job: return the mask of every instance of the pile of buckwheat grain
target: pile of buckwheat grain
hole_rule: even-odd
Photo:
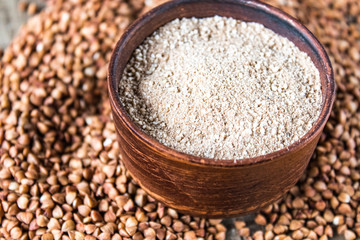
[[[219,159],[237,159],[260,156],[287,147],[298,140],[309,131],[320,114],[322,98],[319,73],[309,56],[300,50],[290,41],[258,23],[248,23],[230,18],[216,16],[202,19],[192,18],[176,19],[161,27],[143,42],[134,52],[119,83],[119,96],[127,111],[136,124],[149,134],[162,143],[179,151],[198,156]]]
[[[224,239],[226,230],[219,220],[207,220],[179,214],[174,210],[166,207],[149,196],[133,181],[120,161],[119,146],[116,141],[114,126],[111,119],[106,87],[107,63],[114,45],[130,22],[136,17],[135,13],[141,12],[144,3],[139,1],[101,0],[86,1],[78,0],[54,0],[49,2],[44,11],[29,20],[6,50],[1,60],[0,75],[0,239],[87,239],[113,240],[120,239],[180,239]]]
[[[267,2],[281,8],[304,23],[318,38],[324,45],[329,55],[333,65],[337,87],[337,95],[332,114],[306,172],[296,186],[278,202],[265,208],[256,215],[253,224],[240,219],[234,223],[239,233],[245,239],[267,240],[274,239],[317,239],[321,240],[332,239],[360,239],[360,151],[360,114],[359,109],[360,89],[360,5],[358,0],[310,0],[302,1],[290,0],[284,1],[272,0]]]
[[[23,12],[27,12],[27,14],[32,15],[36,14],[41,8],[38,4],[34,2],[30,2],[30,3],[26,1],[22,0],[18,2],[18,7],[19,11]]]
[[[113,45],[123,29],[119,24],[124,23],[124,28],[132,19],[133,12],[141,13],[164,0],[129,1],[68,1],[52,0],[44,12],[29,22],[5,52],[0,64],[0,145],[0,239],[112,239],[131,238],[129,233],[137,232],[131,236],[135,239],[160,237],[165,233],[166,239],[174,239],[180,235],[186,239],[194,239],[198,236],[208,235],[210,239],[224,239],[225,227],[215,220],[208,221],[178,214],[151,199],[131,179],[119,159],[113,126],[109,118],[110,110],[105,89],[106,65]],[[358,108],[360,97],[360,8],[358,0],[269,0],[268,2],[299,18],[319,39],[325,46],[333,63],[337,85],[337,97],[332,115],[306,173],[295,187],[279,201],[264,209],[256,215],[254,222],[237,220],[234,225],[242,239],[254,240],[327,239],[356,239],[360,239],[360,169],[359,165],[360,127],[360,114]],[[61,12],[70,14],[77,31],[63,34],[58,21]],[[93,6],[107,9],[105,14],[94,16]],[[89,47],[91,41],[102,43],[98,50]],[[61,71],[71,74],[71,82],[62,76]],[[110,29],[101,28],[98,22],[105,22]],[[93,31],[79,29],[96,26]],[[96,52],[100,52],[98,60],[92,58]],[[65,56],[71,63],[66,63],[61,59]],[[66,48],[61,43],[67,38]],[[58,41],[55,48],[48,47]]]

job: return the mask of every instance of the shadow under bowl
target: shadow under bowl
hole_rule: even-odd
[[[278,199],[292,187],[299,179],[303,173],[314,151],[331,111],[335,96],[335,84],[331,64],[325,51],[319,42],[303,25],[293,18],[279,10],[266,4],[255,1],[241,0],[175,0],[164,4],[152,10],[133,23],[122,36],[115,48],[109,65],[108,80],[108,88],[115,126],[123,162],[132,176],[152,197],[181,212],[193,215],[212,218],[229,217],[243,215],[260,209]],[[165,146],[142,131],[130,118],[120,100],[118,93],[118,85],[124,69],[128,62],[133,52],[145,39],[161,26],[177,18],[190,17],[210,17],[216,15],[230,17],[248,22],[257,22],[292,41],[298,48],[309,55],[320,73],[323,102],[320,116],[309,132],[299,140],[286,148],[258,157],[236,160],[220,160],[204,158],[185,154]]]

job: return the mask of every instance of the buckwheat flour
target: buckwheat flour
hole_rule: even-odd
[[[177,19],[161,27],[149,37],[136,49],[125,70],[119,86],[119,94],[122,102],[133,121],[147,133],[162,143],[179,151],[198,156],[221,159],[236,159],[252,157],[269,153],[286,147],[298,140],[308,132],[320,114],[322,98],[319,73],[308,55],[297,48],[292,42],[257,23],[248,23],[230,18],[216,16],[208,18]]]

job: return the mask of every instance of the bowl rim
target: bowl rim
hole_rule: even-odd
[[[334,75],[330,60],[324,48],[315,36],[302,24],[296,19],[277,8],[262,2],[251,0],[172,0],[161,5],[151,10],[133,22],[125,31],[113,50],[111,58],[109,63],[107,80],[109,97],[113,112],[127,127],[136,138],[148,146],[156,149],[162,153],[170,156],[169,161],[175,161],[190,164],[196,164],[220,167],[237,167],[262,163],[283,156],[292,151],[297,151],[302,148],[317,137],[320,131],[322,131],[330,115],[335,98],[336,84],[335,85]],[[324,69],[327,82],[327,87],[322,104],[320,115],[309,131],[297,141],[286,147],[276,151],[267,154],[249,158],[237,159],[219,159],[202,157],[189,154],[178,151],[161,143],[156,139],[146,133],[132,121],[121,102],[116,85],[116,68],[120,54],[119,49],[123,50],[127,42],[132,38],[134,33],[142,26],[146,24],[156,17],[159,12],[163,12],[182,4],[190,4],[195,2],[217,2],[243,5],[261,10],[267,14],[271,15],[297,29],[305,39],[313,45],[316,50]],[[119,130],[115,123],[116,130]]]

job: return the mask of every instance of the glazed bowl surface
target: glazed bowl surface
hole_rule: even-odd
[[[245,0],[175,0],[164,4],[152,10],[133,23],[118,42],[115,48],[109,65],[108,80],[108,88],[114,121],[122,156],[122,160],[132,176],[150,195],[168,206],[188,214],[213,218],[227,217],[243,215],[260,209],[278,199],[292,187],[299,179],[303,173],[314,151],[331,111],[335,96],[335,84],[331,65],[328,57],[324,49],[319,42],[303,25],[293,18],[277,9],[261,2]],[[221,160],[198,157],[179,152],[164,145],[145,133],[131,120],[119,98],[118,87],[123,71],[133,52],[145,39],[161,26],[177,18],[190,17],[204,18],[216,15],[233,18],[248,22],[257,22],[292,41],[298,48],[309,55],[320,73],[323,102],[320,116],[309,132],[296,142],[286,148],[258,157],[236,160]]]

